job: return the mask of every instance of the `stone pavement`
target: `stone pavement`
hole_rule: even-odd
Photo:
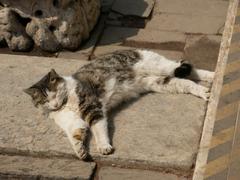
[[[89,41],[84,44],[79,51],[73,52],[62,51],[56,54],[41,53],[37,50],[27,55],[48,56],[55,56],[59,58],[49,58],[5,55],[1,55],[0,66],[0,78],[1,84],[0,95],[0,112],[1,116],[0,123],[0,160],[6,164],[0,167],[0,179],[28,179],[54,178],[59,179],[99,179],[103,180],[114,179],[147,179],[180,180],[191,179],[197,153],[207,104],[201,99],[188,95],[170,95],[150,94],[117,109],[110,115],[110,133],[112,142],[116,150],[111,156],[100,156],[95,150],[94,142],[90,142],[90,151],[95,162],[90,163],[78,161],[75,156],[65,136],[54,123],[42,117],[32,106],[29,98],[21,90],[34,82],[51,68],[55,68],[61,74],[67,75],[73,72],[82,65],[96,56],[119,49],[140,48],[150,49],[162,54],[171,59],[186,59],[191,62],[197,67],[211,70],[215,69],[228,6],[229,2],[220,0],[185,0],[181,1],[175,0],[152,0],[132,1],[128,5],[128,1],[118,0],[103,0],[102,13],[100,20]],[[19,165],[21,161],[30,162]]]

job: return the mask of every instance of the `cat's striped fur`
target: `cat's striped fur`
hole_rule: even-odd
[[[211,82],[213,78],[213,73],[208,71],[196,69],[186,62],[171,61],[160,55],[150,51],[142,50],[125,50],[123,51],[118,51],[102,56],[82,67],[70,77],[64,77],[60,76],[53,70],[47,74],[44,78],[26,90],[31,96],[35,105],[40,105],[50,112],[50,117],[54,119],[57,124],[65,131],[78,157],[85,158],[87,154],[84,144],[85,136],[86,138],[87,128],[91,127],[99,151],[103,154],[107,154],[111,153],[113,148],[109,143],[106,112],[121,102],[133,97],[137,97],[142,93],[152,91],[162,93],[189,93],[207,100],[209,95],[208,88],[202,86],[185,78],[191,78]]]

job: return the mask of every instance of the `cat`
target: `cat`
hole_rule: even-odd
[[[81,159],[85,159],[88,154],[85,145],[85,141],[89,127],[92,131],[99,153],[106,155],[113,152],[113,148],[110,144],[108,135],[107,112],[112,108],[116,106],[123,101],[136,97],[145,92],[172,93],[188,93],[201,98],[208,100],[210,94],[209,89],[196,83],[190,79],[212,82],[214,73],[206,70],[196,69],[190,64],[184,61],[176,61],[170,60],[152,51],[136,49],[137,50],[129,50],[117,51],[100,57],[83,66],[71,76],[61,76],[53,69],[39,81],[30,87],[24,90],[28,94],[32,97],[33,104],[37,107],[41,107],[42,111],[48,113],[49,117],[55,121],[65,132],[77,156]]]

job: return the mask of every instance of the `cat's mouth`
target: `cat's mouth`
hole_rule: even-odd
[[[57,111],[64,108],[67,102],[68,98],[66,97],[65,97],[62,102],[62,103],[59,104],[61,105],[57,104],[53,106],[49,106],[48,109],[51,111]]]

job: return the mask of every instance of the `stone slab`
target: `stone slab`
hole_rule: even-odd
[[[109,14],[107,19],[106,22],[107,25],[118,26],[125,27],[140,28],[144,28],[146,24],[147,20],[144,18],[143,18],[136,16],[125,16],[116,12],[111,11]]]
[[[217,17],[226,17],[227,12],[229,3],[228,1],[210,0],[212,1],[206,0],[200,0],[202,1],[196,0],[180,0],[182,1],[176,0],[157,0],[154,6],[154,8],[153,15],[161,13],[179,14],[192,15],[197,15]]]
[[[135,166],[140,165],[140,166],[170,169],[189,170],[194,164],[203,123],[206,105],[203,100],[191,95],[150,94],[149,94],[137,100],[124,105],[111,113],[109,118],[110,136],[116,150],[113,155],[105,156],[101,156],[96,151],[95,146],[90,145],[90,151],[94,158],[98,159],[102,162],[110,162],[118,164],[129,164]],[[55,68],[58,73],[66,75],[74,71],[85,62],[82,61],[20,56],[1,55],[0,68],[0,80],[1,84],[0,95],[0,112],[1,116],[0,125],[0,153],[26,153],[40,156],[60,156],[73,157],[74,153],[64,133],[53,122],[41,116],[31,103],[29,98],[22,90],[30,85],[51,69],[49,68]]]
[[[182,33],[176,32],[171,32],[155,30],[150,30],[134,28],[113,27],[109,26],[104,31],[100,41],[98,45],[103,45],[116,44],[124,46],[127,46],[143,48],[154,49],[171,50],[182,51],[185,45],[186,37],[186,35]]]
[[[42,50],[38,47],[34,47],[30,52],[22,52],[14,51],[10,50],[7,46],[0,46],[0,54],[8,54],[15,55],[30,56],[48,57],[57,57],[58,55],[58,53],[47,52]]]
[[[117,111],[110,116],[109,120],[110,132],[112,143],[115,148],[114,154],[105,157],[105,161],[109,161],[113,163],[121,163],[134,165],[148,168],[167,168],[185,170],[189,170],[194,163],[198,147],[198,143],[200,139],[201,129],[204,117],[205,104],[201,99],[188,95],[172,95],[168,94],[164,95],[160,94],[149,94],[136,101],[122,107],[120,113]],[[99,156],[95,149],[92,149],[92,155]]]
[[[145,180],[149,179],[154,180],[187,180],[187,178],[181,177],[171,174],[167,174],[159,172],[153,171],[144,170],[130,169],[125,169],[114,167],[104,167],[100,169],[98,176],[99,180],[140,180]]]
[[[132,1],[126,0],[115,0],[114,4],[113,5],[112,10],[124,15],[132,15],[146,18],[147,17],[149,16],[153,8],[155,1],[156,0],[140,0],[142,1],[136,0],[130,0]]]
[[[196,66],[196,67],[209,70],[214,71],[217,63],[219,51],[221,40],[221,36],[205,35],[188,35],[187,38],[186,45],[184,49],[184,56],[183,58],[187,60]]]
[[[221,31],[222,26],[224,26],[225,21],[225,17],[215,17],[199,15],[192,15],[172,14],[168,14],[162,13],[164,14],[160,14],[154,15],[152,19],[147,23],[146,28],[147,29],[165,31],[173,31],[189,33],[214,34],[219,34]]]
[[[4,180],[5,179],[27,179],[31,180],[46,179],[56,179],[54,180],[63,179],[71,180],[75,179],[82,180],[86,180],[90,179],[92,175],[95,168],[95,163],[89,163],[77,160],[62,159],[36,158],[24,156],[14,156],[0,155],[0,179]]]

